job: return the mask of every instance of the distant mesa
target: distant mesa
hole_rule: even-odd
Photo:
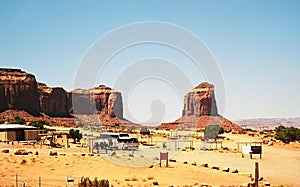
[[[28,117],[29,114],[34,119],[37,117],[48,116],[54,118],[72,118],[74,115],[83,116],[82,120],[89,118],[83,115],[96,115],[103,119],[103,124],[122,123],[129,125],[133,123],[123,118],[122,94],[104,85],[89,89],[76,89],[69,92],[60,87],[48,87],[46,84],[37,82],[34,75],[23,71],[19,69],[0,68],[0,113],[9,110],[16,110],[25,111],[22,114]],[[97,124],[97,119],[92,122]]]
[[[241,127],[218,114],[217,106],[214,93],[214,86],[206,82],[203,82],[197,86],[191,91],[186,94],[184,98],[184,108],[182,113],[182,117],[181,117],[174,122],[167,123],[163,123],[159,125],[158,129],[176,129],[195,128],[200,129],[204,128],[209,125],[213,125],[218,124],[222,126],[225,131],[235,130],[236,131],[242,131]]]
[[[289,127],[294,126],[292,127],[300,128],[300,117],[292,117],[288,118],[264,118],[246,119],[236,120],[235,122],[242,126],[244,128],[249,128],[257,130],[258,129],[274,129],[278,126],[284,126]]]

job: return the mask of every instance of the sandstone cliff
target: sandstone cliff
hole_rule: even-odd
[[[188,116],[192,115],[199,116],[209,115],[213,116],[218,114],[216,102],[214,94],[214,86],[206,82],[203,82],[197,86],[190,92],[187,93],[184,98],[184,103],[183,116]]]
[[[77,89],[67,93],[63,88],[57,87],[52,88],[42,83],[37,83],[34,75],[25,72],[17,69],[0,68],[0,113],[9,110],[12,112],[13,110],[20,111],[25,111],[34,116],[28,119],[34,119],[35,116],[64,117],[72,117],[73,114],[84,115],[92,115],[96,114],[101,121],[105,121],[106,124],[113,123],[119,123],[116,119],[122,120],[126,123],[132,123],[123,118],[122,98],[121,93],[103,85],[86,90],[82,89]]]
[[[64,89],[59,87],[51,88],[44,84],[40,83],[38,83],[39,103],[40,101],[41,112],[42,112],[50,116],[61,117],[66,117],[70,116],[70,114],[68,108],[68,94]]]
[[[225,131],[235,130],[236,131],[241,131],[242,129],[241,127],[233,123],[227,119],[219,115],[217,111],[217,106],[214,93],[214,86],[206,82],[203,82],[197,86],[190,92],[187,93],[184,98],[184,108],[182,113],[182,117],[181,117],[174,122],[168,123],[163,123],[157,128],[162,129],[176,129],[193,128],[202,129],[209,125],[213,125],[218,124],[222,126]]]
[[[69,98],[72,99],[72,103],[73,105],[71,110],[72,110],[74,114],[106,114],[110,116],[111,117],[117,117],[121,119],[123,119],[123,115],[122,98],[121,93],[103,85],[87,90],[81,89],[71,90]]]
[[[0,112],[11,109],[16,109],[25,110],[31,114],[35,115],[39,115],[40,109],[38,92],[37,87],[37,83],[34,75],[25,72],[20,70],[21,69],[16,69],[0,68]]]

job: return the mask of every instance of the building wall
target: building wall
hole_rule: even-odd
[[[16,131],[8,131],[6,132],[7,134],[7,139],[5,140],[10,141],[16,141]]]
[[[25,140],[37,140],[39,137],[39,130],[25,130],[24,132],[25,136]]]
[[[8,134],[4,131],[5,132],[0,132],[0,140],[5,141],[6,141],[6,134]]]
[[[15,130],[11,131],[4,131],[0,132],[0,140],[5,141],[19,141],[36,140],[39,138],[39,131],[41,130]]]

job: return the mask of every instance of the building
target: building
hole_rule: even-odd
[[[0,125],[0,141],[21,141],[34,140],[38,140],[39,138],[39,134],[40,130],[35,127],[17,124],[10,124],[6,123]]]

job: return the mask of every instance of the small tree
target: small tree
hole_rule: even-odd
[[[25,124],[26,122],[24,119],[19,116],[16,116],[14,119],[14,123],[19,124]]]
[[[31,124],[30,125],[34,127],[37,127],[39,129],[45,129],[45,127],[43,126],[48,125],[48,122],[44,120],[39,120],[41,121],[37,121],[31,122]]]
[[[212,139],[216,139],[218,135],[218,134],[222,134],[224,133],[224,129],[219,125],[208,125],[205,129],[204,134],[204,138],[205,140]]]
[[[76,141],[80,141],[81,138],[82,140],[82,132],[81,134],[79,130],[70,129],[69,131],[68,138],[72,138],[73,139],[73,143],[76,143]]]

